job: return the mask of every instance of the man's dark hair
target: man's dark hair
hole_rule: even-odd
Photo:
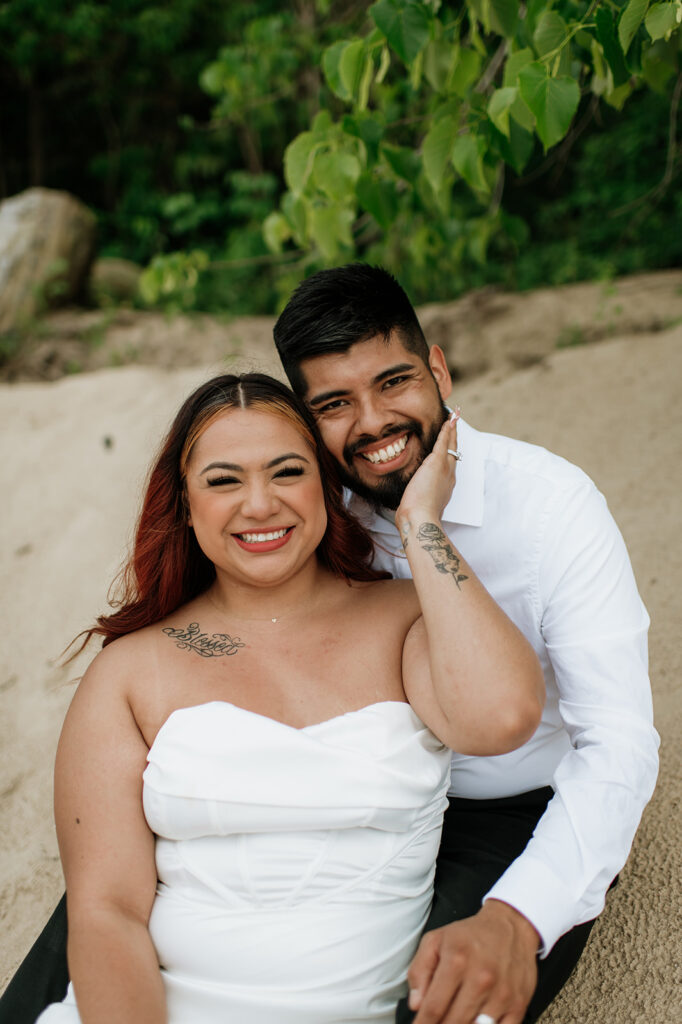
[[[360,263],[351,264],[317,272],[298,286],[282,312],[274,328],[274,340],[285,371],[293,389],[298,395],[304,395],[306,386],[300,367],[300,361],[311,357],[348,350],[354,344],[378,336],[387,341],[393,331],[397,332],[406,349],[428,362],[428,346],[414,310],[405,292],[395,278],[383,268]]]

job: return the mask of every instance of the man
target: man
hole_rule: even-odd
[[[439,855],[433,911],[409,976],[416,1024],[516,1024],[534,1021],[564,983],[580,955],[610,883],[626,859],[641,813],[653,790],[658,759],[646,665],[647,616],[638,596],[624,545],[600,495],[581,471],[539,448],[478,432],[459,420],[457,482],[443,517],[452,541],[539,654],[547,685],[547,701],[541,724],[532,740],[517,752],[493,758],[453,757],[452,794]],[[392,514],[409,479],[432,446],[445,416],[451,381],[441,349],[427,347],[414,310],[397,282],[381,269],[352,265],[315,274],[295,292],[275,327],[275,341],[292,385],[314,412],[323,437],[353,494],[350,503],[374,534],[378,562],[400,577],[408,574]],[[66,919],[63,901],[0,1001],[0,1024],[31,1024],[45,1004],[63,998],[67,980],[65,953]],[[407,1005],[400,1005],[397,1021],[414,1019]]]
[[[626,860],[643,809],[652,794],[656,778],[658,737],[653,727],[646,649],[647,615],[638,595],[623,541],[600,493],[579,469],[538,447],[479,432],[459,421],[456,486],[442,519],[450,538],[504,610],[532,643],[543,667],[548,695],[542,721],[534,737],[517,752],[493,758],[453,757],[451,794],[438,861],[433,911],[409,974],[410,1008],[399,1006],[397,1021],[519,1024],[534,1021],[562,987],[577,962],[610,885]],[[356,264],[317,273],[298,287],[275,325],[275,343],[292,386],[308,404],[351,492],[350,505],[374,535],[377,563],[399,577],[409,573],[392,516],[408,481],[432,446],[445,416],[451,381],[443,353],[437,346],[429,351],[414,310],[399,284],[382,269]]]

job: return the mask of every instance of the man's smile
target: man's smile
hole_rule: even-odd
[[[403,452],[407,444],[409,435],[405,433],[395,441],[379,448],[360,452],[358,454],[366,460],[374,464],[393,462]]]

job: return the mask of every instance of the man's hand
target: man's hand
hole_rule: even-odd
[[[410,994],[409,1007],[418,1011],[413,1024],[471,1024],[479,1013],[484,1013],[500,1024],[520,1024],[535,989],[537,978],[536,956],[540,940],[537,931],[523,915],[503,902],[492,899],[487,901],[476,915],[424,934],[408,972]]]
[[[419,518],[438,522],[451,496],[455,483],[456,461],[453,456],[448,454],[448,449],[457,450],[457,421],[459,414],[458,409],[442,426],[431,453],[425,458],[408,483],[396,513],[396,524],[402,533],[401,522],[407,522],[416,511]]]

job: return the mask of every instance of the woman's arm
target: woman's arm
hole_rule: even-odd
[[[407,697],[421,718],[445,744],[463,754],[483,756],[504,753],[524,743],[538,726],[544,701],[545,687],[540,664],[529,643],[492,598],[444,533],[439,519],[453,489],[456,461],[446,450],[456,448],[456,423],[445,424],[432,451],[409,483],[395,517],[423,612],[407,634],[403,652],[403,680]]]
[[[99,654],[82,680],[68,712],[59,743],[55,773],[55,811],[59,843],[67,890],[69,967],[82,1024],[162,1024],[166,1019],[165,998],[159,965],[147,926],[156,888],[154,838],[145,821],[142,806],[142,778],[148,749],[137,727],[122,681],[129,672],[126,642],[117,642]]]

